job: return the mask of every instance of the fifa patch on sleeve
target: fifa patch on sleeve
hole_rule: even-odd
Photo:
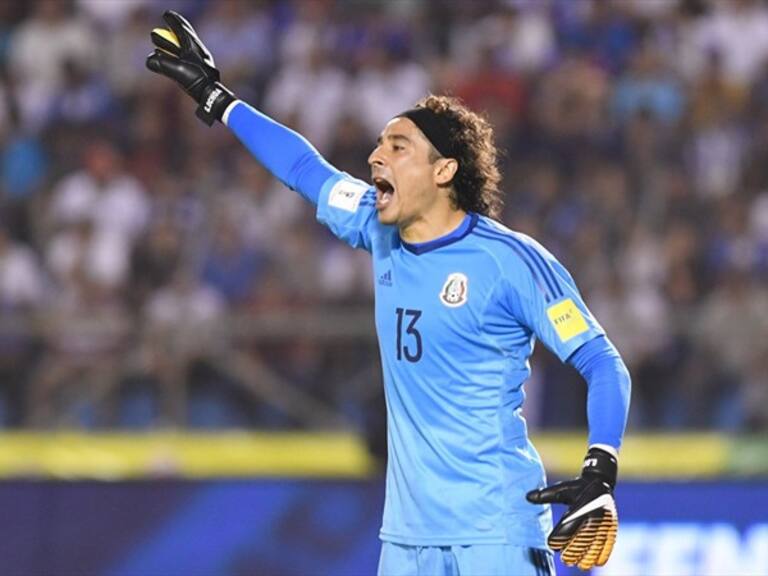
[[[352,213],[356,212],[363,196],[368,189],[368,186],[362,183],[342,179],[335,184],[330,192],[328,202],[329,206],[341,209]]]
[[[556,331],[558,336],[562,342],[566,342],[572,338],[586,332],[589,328],[587,323],[584,317],[572,299],[569,298],[548,308],[547,313],[549,319]]]

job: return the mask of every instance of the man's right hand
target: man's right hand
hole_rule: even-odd
[[[220,76],[210,52],[201,41],[190,23],[181,15],[173,11],[166,11],[163,16],[168,28],[157,28],[152,31],[151,38],[156,50],[147,58],[146,64],[148,69],[176,81],[198,104],[196,115],[210,127],[214,120],[221,120],[225,110],[235,99],[234,95],[219,82]]]

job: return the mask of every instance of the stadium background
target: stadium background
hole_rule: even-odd
[[[504,157],[505,224],[537,237],[563,261],[626,359],[633,376],[633,400],[617,495],[622,519],[617,551],[602,574],[768,574],[768,3],[759,0],[261,1],[38,0],[0,3],[0,434],[0,559],[3,574],[223,575],[228,574],[370,574],[375,568],[382,497],[383,414],[367,255],[349,250],[314,221],[312,210],[270,178],[223,127],[204,128],[180,89],[144,71],[150,32],[168,7],[188,15],[213,53],[227,83],[238,95],[306,135],[331,162],[354,175],[367,177],[366,157],[385,121],[429,91],[452,93],[491,116]],[[539,348],[525,406],[533,437],[553,477],[575,474],[585,443],[584,387],[576,373]]]

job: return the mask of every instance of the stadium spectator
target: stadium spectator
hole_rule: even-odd
[[[13,427],[21,425],[25,414],[27,389],[32,371],[39,356],[39,339],[33,330],[36,313],[49,295],[49,287],[42,268],[34,252],[27,246],[13,239],[5,226],[0,226],[0,385],[2,396],[2,422]]]
[[[632,54],[628,69],[617,81],[614,88],[612,105],[618,121],[623,123],[640,111],[648,113],[665,125],[674,124],[681,120],[684,110],[683,94],[677,80],[665,67],[665,61],[654,45],[648,41],[639,44],[637,51]]]
[[[755,78],[764,65],[768,56],[768,9],[764,3],[757,0],[734,0],[726,2],[707,2],[709,11],[700,21],[695,22],[696,32],[693,38],[695,48],[692,52],[700,58],[695,64],[695,74],[700,74],[707,64],[706,59],[708,54],[715,51],[721,54],[725,73],[728,80],[747,87]]]
[[[212,238],[203,250],[201,280],[204,284],[213,289],[231,306],[235,308],[247,303],[254,295],[265,263],[264,256],[253,246],[246,245],[239,230],[229,218],[222,213],[213,224]]]
[[[184,240],[181,230],[170,221],[159,220],[151,225],[145,236],[141,238],[132,251],[130,265],[130,280],[129,297],[134,306],[139,307],[157,291],[169,285],[172,279],[182,265]]]
[[[90,71],[95,69],[99,52],[96,31],[80,13],[72,10],[69,3],[58,0],[35,0],[30,17],[22,21],[12,36],[9,49],[9,67],[18,84],[20,109],[24,126],[42,127],[47,120],[48,111],[55,102],[64,80],[64,64],[71,60],[84,70]]]
[[[358,71],[349,89],[356,95],[353,105],[363,121],[370,141],[374,142],[378,135],[380,128],[391,118],[400,111],[405,109],[430,89],[430,78],[426,70],[415,62],[394,51],[395,47],[382,44],[375,44],[366,48]]]
[[[110,32],[107,36],[104,58],[105,65],[103,70],[112,89],[122,98],[128,98],[138,90],[140,85],[138,80],[143,71],[143,60],[146,56],[146,41],[144,32],[149,24],[151,13],[148,8],[140,3],[130,2],[103,2],[99,0],[89,2],[91,6],[112,6],[117,5],[130,8],[121,25],[115,26],[110,26]]]
[[[544,4],[522,3],[518,6],[507,4],[479,19],[456,19],[453,26],[449,28],[450,38],[450,54],[452,62],[464,70],[471,71],[482,65],[482,61],[490,52],[494,61],[503,69],[521,74],[534,73],[552,62],[557,52],[553,20],[546,15],[547,8]]]
[[[224,342],[217,330],[222,319],[225,302],[215,290],[199,282],[189,270],[179,267],[173,275],[171,282],[154,292],[147,300],[146,306],[142,313],[146,324],[136,370],[157,385],[161,407],[157,424],[181,426],[185,424],[187,415],[188,384],[195,368],[204,363],[215,363],[214,359]]]
[[[113,403],[123,369],[124,356],[130,332],[128,311],[116,291],[89,277],[77,263],[67,273],[64,283],[44,307],[43,335],[45,350],[44,360],[39,364],[29,395],[28,423],[32,426],[42,428],[75,427],[101,427],[111,425],[115,407]]]
[[[265,96],[265,109],[269,111],[277,118],[281,118],[306,135],[309,139],[316,140],[320,149],[327,149],[334,130],[344,112],[345,105],[348,101],[347,96],[351,88],[349,80],[343,72],[329,60],[326,47],[316,42],[307,47],[304,57],[288,60],[272,80]],[[307,93],[313,94],[313,105],[307,108],[304,99]]]
[[[273,68],[276,57],[274,26],[264,5],[248,0],[228,0],[224,2],[214,2],[207,13],[200,33],[211,39],[210,47],[217,55],[217,63],[231,72],[234,84],[257,97],[261,96],[267,80],[275,80],[268,77]]]
[[[108,285],[119,286],[126,281],[131,247],[138,236],[145,228],[148,216],[148,205],[145,191],[135,177],[124,171],[120,154],[114,146],[105,141],[97,141],[88,145],[83,157],[84,168],[65,177],[55,185],[49,210],[49,222],[54,230],[72,224],[88,223],[92,229],[90,252],[93,258],[92,265],[87,265],[87,273],[93,273],[98,281]]]

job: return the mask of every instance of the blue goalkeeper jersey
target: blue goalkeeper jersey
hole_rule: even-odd
[[[545,484],[543,465],[528,436],[521,408],[524,398],[523,384],[530,375],[529,359],[538,338],[563,361],[586,342],[604,333],[585,305],[568,271],[536,241],[483,216],[468,214],[458,228],[446,236],[414,246],[401,240],[397,228],[379,223],[375,208],[375,191],[369,184],[338,174],[325,181],[318,198],[317,217],[343,241],[372,253],[375,288],[375,312],[388,414],[388,461],[385,505],[381,539],[406,545],[441,545],[499,543],[544,547],[551,527],[550,508],[526,503],[525,493]]]

